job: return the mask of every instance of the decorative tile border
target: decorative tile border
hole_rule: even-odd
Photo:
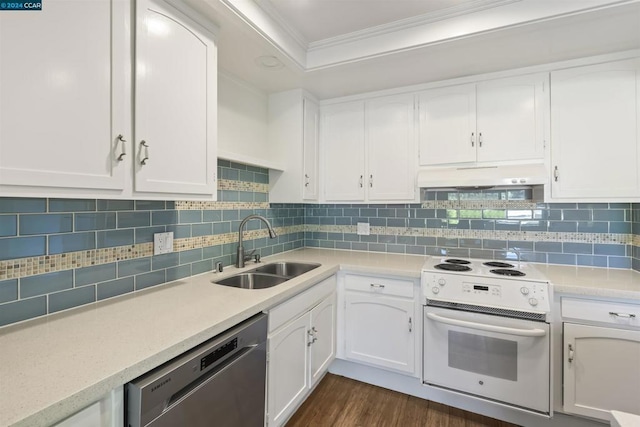
[[[142,243],[133,245],[66,253],[60,254],[0,261],[0,280],[20,278],[47,273],[103,264],[119,261],[153,256],[153,243]],[[174,240],[174,251],[177,252],[237,242],[238,233],[225,233],[225,234],[201,236]],[[295,226],[276,227],[275,231],[279,236],[306,231],[304,225],[293,225]],[[268,237],[268,231],[264,229],[244,231],[245,240],[249,241],[255,239]]]
[[[232,180],[223,179],[219,179],[217,186],[218,190],[227,190],[248,192],[252,192],[269,193],[269,184],[253,182]]]
[[[434,237],[471,239],[512,240],[536,242],[540,241],[553,242],[588,243],[605,244],[629,244],[638,237],[630,234],[600,233],[547,232],[527,231],[506,231],[484,230],[453,229],[435,228],[374,227],[369,228],[372,235],[387,235],[421,237]],[[306,225],[306,232],[348,233],[355,234],[357,226],[352,225]]]
[[[421,207],[425,209],[531,209],[535,209],[539,206],[537,202],[524,200],[430,200],[428,201],[423,201]]]
[[[635,246],[639,246],[640,248],[640,235],[632,235],[632,240],[631,244]]]
[[[269,202],[239,202],[217,201],[175,201],[175,210],[228,210],[251,209],[269,209],[270,205]]]

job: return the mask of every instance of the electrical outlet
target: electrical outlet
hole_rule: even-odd
[[[173,232],[167,232],[163,233],[154,233],[154,255],[164,254],[173,252]]]
[[[370,225],[369,223],[359,222],[357,224],[357,234],[360,235],[370,235]]]

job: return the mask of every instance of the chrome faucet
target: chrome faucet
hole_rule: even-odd
[[[252,219],[258,219],[265,223],[268,228],[269,237],[273,239],[277,237],[276,233],[267,219],[259,215],[253,214],[244,218],[240,224],[239,229],[239,241],[237,249],[237,257],[235,265],[236,267],[240,268],[244,267],[246,259],[243,244],[243,230],[247,222]]]

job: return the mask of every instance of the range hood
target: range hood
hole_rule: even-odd
[[[478,167],[445,167],[423,168],[418,171],[417,183],[420,188],[477,188],[526,186],[543,185],[548,183],[548,174],[544,164],[509,165]]]

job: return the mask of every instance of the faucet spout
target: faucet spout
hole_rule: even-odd
[[[269,237],[272,239],[277,237],[277,234],[269,222],[266,218],[260,215],[252,214],[244,218],[240,224],[239,229],[239,235],[237,251],[237,255],[235,266],[239,268],[244,267],[245,263],[245,254],[243,244],[243,231],[247,222],[252,219],[257,219],[262,221],[266,225],[268,229]]]

